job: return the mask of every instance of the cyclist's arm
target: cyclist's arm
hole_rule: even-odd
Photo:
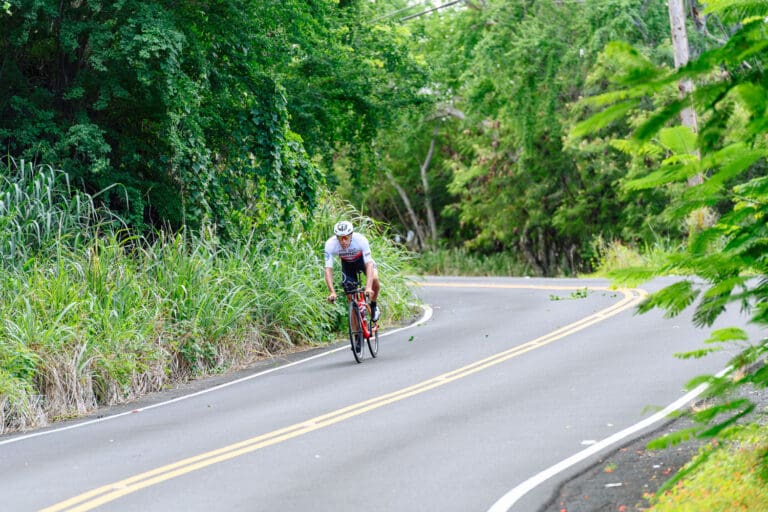
[[[335,251],[333,243],[334,239],[329,239],[326,243],[324,250],[324,277],[329,293],[328,299],[330,302],[334,302],[336,298],[336,294],[333,285],[333,260]]]
[[[324,272],[324,274],[325,282],[330,293],[334,293],[333,280],[332,267],[325,267]]]

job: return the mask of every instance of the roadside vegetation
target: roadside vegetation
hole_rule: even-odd
[[[757,0],[685,1],[691,63],[676,70],[667,0],[524,0],[471,0],[443,5],[405,0],[233,0],[229,2],[56,2],[49,0],[0,1],[0,146],[5,174],[0,201],[0,406],[2,429],[25,428],[129,399],[180,380],[232,368],[261,355],[333,338],[342,320],[340,309],[325,305],[319,252],[334,220],[348,216],[373,240],[382,273],[388,318],[408,316],[407,272],[474,275],[577,276],[595,272],[630,286],[660,275],[690,276],[648,298],[641,311],[659,307],[673,315],[692,307],[697,326],[711,326],[725,307],[743,307],[756,325],[768,326],[768,101],[765,46],[768,3]],[[714,405],[696,416],[698,426],[680,435],[719,440],[717,446],[764,446],[750,441],[766,434],[743,421],[758,410],[738,395],[743,386],[768,387],[767,342],[733,328],[713,332],[700,350],[680,357],[702,357],[714,350],[732,350],[732,372],[722,377],[702,376]],[[698,129],[680,125],[679,114],[689,106],[698,114]],[[764,480],[767,457],[756,457],[753,473]],[[692,80],[693,91],[681,98],[682,80]],[[708,471],[709,461],[681,477]],[[408,239],[409,254],[392,239]]]
[[[689,471],[684,479],[674,482],[668,490],[659,492],[655,497],[651,498],[652,510],[656,512],[697,512],[705,510],[709,512],[761,511],[766,510],[768,502],[768,474],[766,474],[766,460],[768,460],[768,425],[751,424],[723,442],[715,442],[705,445],[696,459],[689,464]]]
[[[98,206],[95,197],[72,190],[65,174],[50,167],[10,162],[0,178],[0,370],[0,432],[34,427],[88,413],[96,407],[124,402],[188,379],[238,368],[262,357],[335,340],[344,324],[344,305],[331,306],[324,300],[327,293],[322,278],[322,246],[338,217],[350,218],[373,242],[385,285],[381,296],[386,318],[393,321],[409,315],[411,296],[405,281],[404,259],[398,248],[388,245],[379,227],[371,220],[330,202],[317,210],[311,228],[298,231],[274,230],[268,239],[256,234],[224,242],[211,227],[149,237],[133,233],[115,216]]]
[[[725,0],[707,3],[703,13],[731,28],[727,38],[680,69],[669,69],[622,41],[606,45],[604,63],[613,73],[608,91],[579,101],[585,120],[575,125],[569,134],[577,140],[600,138],[611,132],[617,123],[632,121],[629,136],[612,139],[611,144],[631,156],[632,168],[639,170],[621,185],[626,190],[657,190],[676,191],[662,215],[686,227],[688,234],[673,251],[647,251],[643,258],[629,258],[629,266],[607,272],[617,283],[633,285],[660,275],[678,275],[679,281],[651,295],[640,307],[640,313],[659,307],[671,317],[690,307],[695,325],[709,328],[726,308],[739,308],[753,325],[768,326],[767,252],[768,182],[765,178],[768,86],[765,75],[765,24],[768,8],[764,2],[732,2]],[[723,376],[703,375],[688,383],[689,388],[706,383],[707,408],[687,412],[696,425],[652,443],[663,448],[692,437],[711,441],[699,455],[656,494],[654,510],[768,510],[768,464],[766,410],[758,410],[745,391],[756,389],[763,394],[768,384],[768,338],[751,339],[743,329],[728,327],[712,331],[699,350],[678,354],[682,358],[699,358],[726,349],[732,356]],[[678,114],[687,107],[692,107],[699,117],[698,130],[678,124]],[[680,100],[678,85],[686,79],[695,83],[695,89]],[[612,244],[609,254],[623,254],[620,244]]]
[[[412,253],[412,264],[417,272],[424,274],[451,276],[520,276],[533,275],[531,267],[511,253],[493,253],[486,255],[473,252],[463,248],[445,248]]]

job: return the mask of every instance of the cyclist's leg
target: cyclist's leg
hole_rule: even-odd
[[[372,281],[371,286],[373,293],[372,302],[376,302],[379,294],[379,290],[380,286],[377,267],[374,263]]]
[[[380,311],[377,303],[380,287],[379,279],[378,274],[378,270],[376,265],[374,262],[373,269],[371,279],[371,283],[372,295],[370,298],[370,303],[372,311],[372,320],[375,322],[379,320],[380,315]]]

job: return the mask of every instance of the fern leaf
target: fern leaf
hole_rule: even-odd
[[[632,99],[609,107],[604,110],[577,124],[571,130],[570,135],[574,137],[581,137],[589,133],[595,132],[603,128],[612,122],[624,118],[629,111],[635,108],[639,105],[639,100]]]

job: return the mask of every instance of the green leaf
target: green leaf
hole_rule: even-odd
[[[689,440],[696,437],[701,428],[697,426],[695,427],[691,427],[675,431],[658,438],[651,440],[646,446],[650,449],[655,450],[668,448]]]
[[[590,133],[596,132],[610,124],[612,122],[624,118],[629,111],[635,108],[639,105],[639,100],[632,99],[619,103],[593,115],[586,120],[576,124],[570,131],[570,135],[574,137],[582,137]]]
[[[650,82],[661,74],[661,71],[645,56],[641,54],[638,50],[627,43],[622,41],[614,41],[606,45],[605,53],[607,57],[617,64],[620,72],[612,77],[613,82],[627,86],[634,85],[643,87],[647,87]]]
[[[657,307],[666,310],[665,317],[672,317],[677,315],[691,304],[699,294],[699,290],[694,290],[691,281],[684,280],[668,286],[659,291],[648,296],[638,307],[639,313],[645,313]]]
[[[675,121],[681,111],[690,104],[681,100],[675,100],[670,102],[662,108],[654,113],[649,119],[638,127],[632,136],[639,141],[645,141],[650,139],[669,123]]]
[[[714,168],[718,169],[700,185],[689,189],[686,193],[686,198],[698,197],[703,198],[714,194],[722,190],[726,183],[747,170],[766,155],[765,149],[750,149],[743,143],[739,142],[728,146],[716,152],[706,156],[702,161],[702,168]]]
[[[762,116],[765,112],[768,105],[766,99],[768,92],[763,86],[749,82],[738,84],[731,89],[731,94],[737,97],[750,114],[754,116]]]
[[[768,12],[764,3],[754,0],[708,0],[704,6],[703,13],[708,14],[733,15],[738,15],[738,22],[748,17],[755,16],[765,17]]]
[[[738,276],[730,278],[725,278],[720,280],[708,289],[703,295],[705,297],[718,297],[730,295],[735,287],[743,285],[747,279],[747,277]],[[721,331],[727,332],[728,328]],[[720,332],[719,330],[714,332]]]
[[[660,130],[658,135],[660,143],[675,154],[693,154],[696,150],[696,135],[690,127],[684,126],[676,126],[674,127],[664,128]]]
[[[715,348],[707,348],[684,352],[675,353],[674,357],[681,359],[699,359],[704,357],[712,353],[717,352],[722,350],[722,347]]]
[[[704,296],[697,306],[693,316],[693,324],[697,326],[711,326],[720,314],[724,312],[730,296],[730,293],[725,293],[715,296]]]
[[[624,185],[624,188],[629,191],[643,190],[658,187],[665,184],[678,182],[692,175],[696,175],[699,168],[698,162],[681,163],[665,165],[661,166],[656,170],[643,177],[627,181]]]
[[[740,419],[746,416],[755,409],[755,404],[746,399],[740,399],[731,401],[725,404],[716,406],[705,410],[707,414],[702,416],[704,422],[711,422],[716,416],[733,411],[738,412],[724,421],[719,422],[707,429],[702,431],[700,435],[703,437],[714,437],[722,433],[724,430],[733,425]]]

